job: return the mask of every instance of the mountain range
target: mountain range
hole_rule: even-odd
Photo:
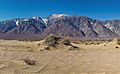
[[[81,16],[69,16],[65,14],[53,14],[49,16],[48,17],[43,19],[40,17],[22,18],[13,19],[9,20],[3,21],[0,22],[0,38],[3,39],[37,39],[48,36],[48,35],[52,34],[58,36],[68,37],[77,38],[107,38],[120,37],[120,21],[119,19],[113,20],[108,20],[104,21],[90,18],[89,17]]]

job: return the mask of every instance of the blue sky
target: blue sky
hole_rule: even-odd
[[[46,17],[50,15],[51,14],[58,13],[62,13],[70,15],[86,16],[90,16],[89,17],[103,20],[110,19],[116,19],[120,18],[120,0],[0,0],[0,20],[3,20],[15,18],[30,17],[35,16]]]

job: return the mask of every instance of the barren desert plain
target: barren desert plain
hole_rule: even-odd
[[[28,41],[10,40],[0,40],[0,74],[120,74],[120,46],[117,39],[114,39],[110,41],[109,40],[105,41],[100,40],[94,41],[73,41],[69,43],[70,42],[66,40],[66,43],[64,39],[59,39],[61,40],[56,41],[57,46],[52,47],[45,43],[45,40],[37,41]],[[55,43],[54,41],[53,43]]]

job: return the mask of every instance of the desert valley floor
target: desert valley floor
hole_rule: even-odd
[[[102,42],[98,41],[100,42],[96,44],[88,43],[89,44],[78,42],[72,42],[72,45],[79,47],[79,50],[65,50],[70,46],[56,48],[54,49],[48,50],[50,49],[42,50],[44,49],[46,45],[44,45],[43,40],[41,41],[27,41],[9,40],[0,40],[0,74],[120,74],[120,45],[117,44],[115,40],[109,42],[109,41]]]

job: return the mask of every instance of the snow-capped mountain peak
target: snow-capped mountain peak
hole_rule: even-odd
[[[39,17],[33,17],[31,18],[39,20],[41,18]]]
[[[55,18],[59,18],[65,16],[69,16],[65,14],[54,14],[49,17]]]

